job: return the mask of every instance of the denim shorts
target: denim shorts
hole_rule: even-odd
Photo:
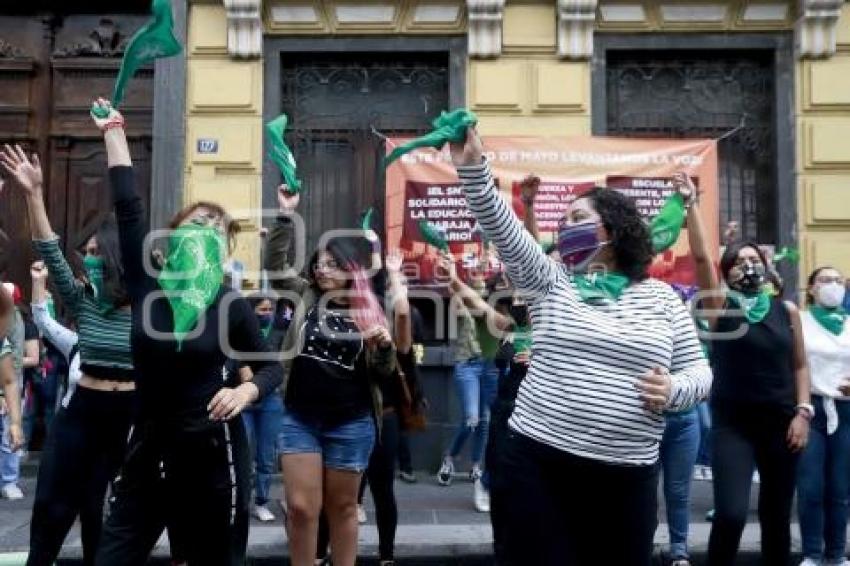
[[[375,441],[376,433],[374,420],[370,414],[353,420],[331,425],[323,423],[321,419],[298,414],[285,408],[282,421],[282,426],[277,442],[278,454],[321,453],[324,467],[337,470],[361,472],[366,470]]]

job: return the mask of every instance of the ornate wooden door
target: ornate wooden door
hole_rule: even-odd
[[[144,15],[63,15],[52,13],[34,15],[24,13],[13,16],[0,16],[0,141],[22,143],[31,151],[38,151],[44,170],[47,207],[53,229],[61,237],[66,253],[78,248],[104,215],[111,211],[105,153],[101,136],[91,122],[88,112],[93,97],[110,95],[126,41],[145,20]],[[127,121],[132,155],[137,175],[137,187],[147,200],[150,178],[153,69],[147,68],[140,71],[130,85],[122,110]],[[28,287],[28,265],[32,259],[29,228],[23,201],[13,190],[3,190],[0,200],[0,276]]]

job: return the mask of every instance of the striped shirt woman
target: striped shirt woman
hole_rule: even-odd
[[[707,395],[711,382],[711,371],[701,351],[693,321],[679,298],[666,284],[647,278],[646,271],[653,257],[648,231],[631,201],[616,192],[601,188],[574,202],[559,231],[559,246],[565,265],[548,258],[499,195],[488,166],[482,159],[479,137],[471,130],[464,146],[453,144],[452,155],[470,207],[488,238],[495,243],[512,281],[527,296],[534,330],[530,369],[520,389],[510,424],[513,434],[506,455],[507,476],[515,479],[509,554],[515,563],[576,564],[594,563],[649,564],[656,521],[656,490],[659,443],[664,427],[663,410],[686,410]],[[586,276],[587,267],[600,268],[603,272]]]

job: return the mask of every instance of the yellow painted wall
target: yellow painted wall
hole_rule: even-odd
[[[850,275],[850,5],[845,5],[838,26],[838,53],[828,60],[798,62],[796,71],[798,204],[798,219],[802,257],[800,267],[801,283],[816,266],[830,264]]]
[[[220,4],[194,4],[189,6],[187,53],[187,138],[184,199],[186,203],[201,200],[207,200],[219,203],[238,219],[244,230],[237,243],[236,257],[246,264],[247,282],[254,283],[249,273],[259,269],[259,242],[257,228],[260,224],[262,153],[262,60],[236,61],[227,55],[227,27],[224,7]],[[218,153],[204,154],[198,152],[198,138],[211,138],[218,141]]]
[[[589,134],[591,129],[590,114],[590,62],[569,62],[559,60],[556,55],[556,18],[554,4],[508,4],[504,11],[502,56],[494,60],[470,60],[468,68],[467,98],[469,107],[481,117],[479,128],[484,135],[527,135],[560,136]]]

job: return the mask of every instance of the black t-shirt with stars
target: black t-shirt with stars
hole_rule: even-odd
[[[366,360],[366,345],[359,337],[357,325],[342,307],[329,302],[325,308],[316,305],[308,312],[300,329],[300,351],[294,360],[286,393],[286,404],[289,409],[302,414],[319,418],[327,422],[343,422],[369,414],[372,410],[372,404]]]

